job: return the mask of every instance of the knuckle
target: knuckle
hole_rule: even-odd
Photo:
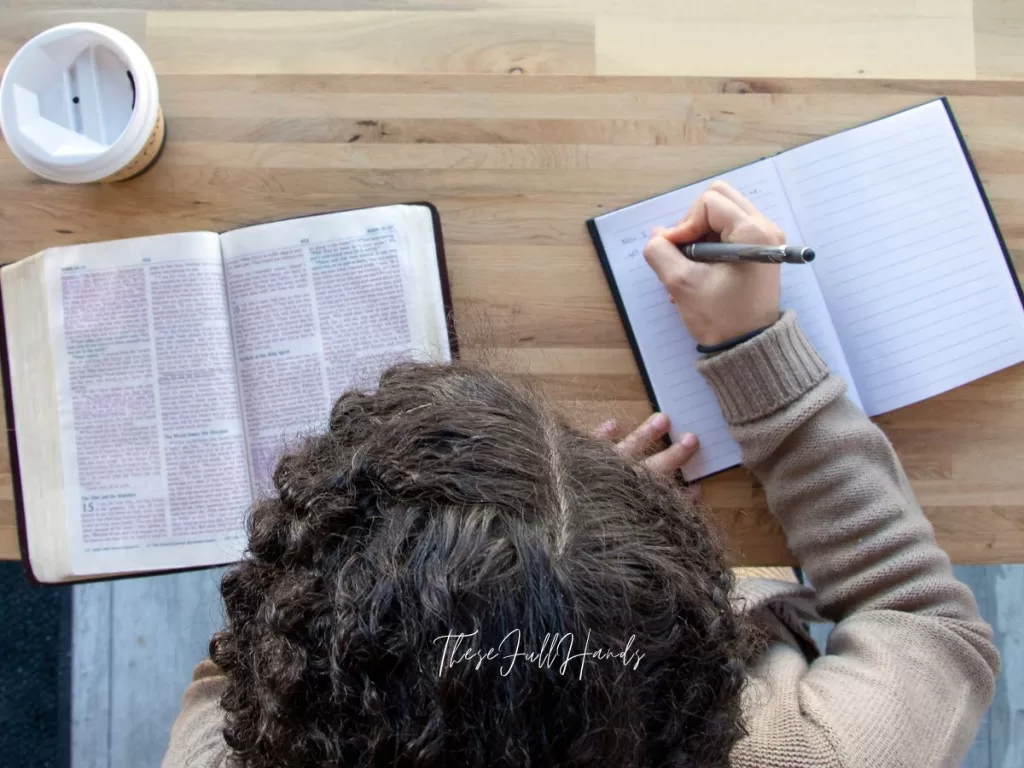
[[[785,233],[778,226],[773,223],[769,222],[767,229],[767,236],[771,242],[771,244],[775,244],[780,245],[785,243]]]
[[[679,272],[673,272],[667,276],[664,282],[667,288],[671,291],[677,291],[685,289],[688,285],[688,282],[683,274]]]

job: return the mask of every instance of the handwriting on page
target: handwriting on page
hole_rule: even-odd
[[[931,396],[1018,361],[1024,340],[1020,304],[990,222],[944,107],[935,102],[793,150],[777,160],[798,220],[819,254],[814,267],[870,413],[881,413]]]

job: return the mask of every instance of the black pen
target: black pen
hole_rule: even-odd
[[[678,246],[680,250],[690,260],[701,262],[740,262],[806,264],[814,260],[815,254],[811,248],[791,245],[775,246],[744,244],[705,242],[699,242]]]

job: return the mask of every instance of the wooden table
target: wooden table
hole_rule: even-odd
[[[466,355],[538,382],[582,424],[591,425],[613,415],[635,423],[649,412],[640,378],[584,225],[588,217],[942,94],[949,94],[1019,270],[1024,260],[1024,83],[831,80],[776,80],[408,75],[373,76],[171,75],[160,78],[170,140],[157,167],[136,181],[110,186],[67,187],[36,180],[0,149],[0,260],[19,259],[47,246],[194,229],[223,230],[268,219],[359,206],[429,199],[441,209],[457,318]],[[1019,367],[879,419],[894,443],[942,544],[958,563],[1024,562],[1024,367]],[[764,507],[762,495],[745,472],[736,469],[704,483],[704,495],[729,535],[739,564],[779,564],[790,560],[777,526]],[[6,446],[0,478],[0,555],[17,557]]]

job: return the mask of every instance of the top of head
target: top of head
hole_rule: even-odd
[[[678,488],[623,459],[614,448],[567,425],[535,394],[490,373],[466,368],[404,365],[385,373],[375,394],[347,393],[333,408],[329,430],[282,459],[273,478],[277,491],[252,511],[250,555],[223,580],[228,627],[213,643],[213,658],[227,673],[228,742],[251,768],[281,764],[282,759],[321,765],[326,747],[341,763],[447,765],[455,754],[464,766],[504,765],[509,748],[532,764],[585,764],[587,754],[605,765],[651,765],[668,755],[689,755],[700,764],[723,764],[737,735],[745,634],[728,598],[733,577],[703,515]],[[591,660],[580,667],[583,648],[623,651],[633,634],[639,664]],[[552,634],[550,665],[521,659],[509,666],[508,653],[538,651]],[[469,635],[454,658],[444,656],[455,632]],[[470,648],[498,655],[484,664],[463,656]]]

